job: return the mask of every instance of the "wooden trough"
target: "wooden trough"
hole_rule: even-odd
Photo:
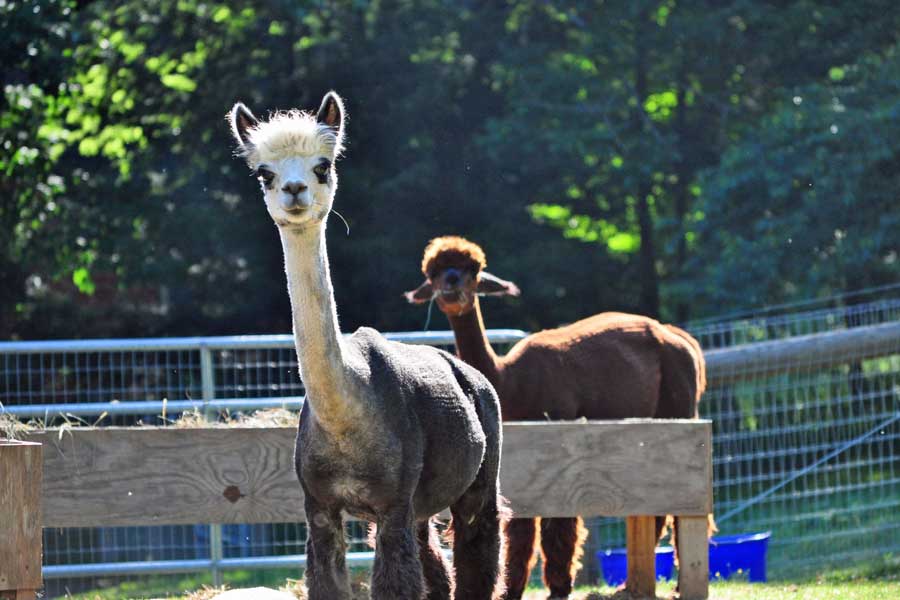
[[[43,444],[43,527],[83,527],[215,523],[256,523],[304,521],[302,494],[293,471],[294,428],[110,428],[33,432],[25,439]],[[704,420],[628,420],[620,421],[505,423],[500,487],[518,516],[627,516],[628,588],[634,593],[652,596],[655,592],[654,515],[674,514],[679,520],[680,586],[681,598],[707,598],[708,590],[707,514],[712,511],[711,422]],[[29,572],[40,573],[40,540],[23,539],[16,555],[30,556]],[[33,510],[40,497],[18,493],[13,499],[14,510]],[[0,539],[12,539],[6,529],[15,526],[9,518],[0,519]],[[33,578],[18,586],[25,591],[37,588]],[[8,559],[0,548],[0,560]]]

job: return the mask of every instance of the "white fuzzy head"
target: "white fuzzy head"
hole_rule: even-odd
[[[331,209],[337,185],[337,177],[334,164],[342,149],[344,113],[343,101],[335,92],[329,92],[324,98],[316,115],[296,110],[275,113],[268,121],[260,121],[241,103],[235,104],[229,115],[232,131],[238,143],[238,153],[243,156],[261,184],[268,213],[279,227],[302,228],[311,224],[323,222]]]

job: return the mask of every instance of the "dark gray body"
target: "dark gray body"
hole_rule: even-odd
[[[483,374],[447,352],[432,347],[408,345],[389,341],[373,330],[364,327],[343,343],[344,362],[350,373],[353,396],[364,401],[363,419],[348,431],[336,436],[320,427],[307,402],[301,414],[295,454],[296,470],[306,497],[306,511],[315,548],[311,568],[317,559],[331,574],[330,578],[317,573],[317,585],[326,581],[319,596],[311,587],[310,598],[343,599],[343,564],[343,543],[337,539],[341,512],[379,524],[379,546],[383,533],[395,539],[385,540],[383,566],[401,564],[400,572],[385,572],[383,577],[409,580],[396,553],[434,551],[435,540],[429,534],[428,518],[450,506],[454,518],[455,548],[470,542],[474,548],[461,550],[457,566],[457,598],[490,599],[494,582],[482,581],[462,584],[470,590],[460,589],[460,577],[473,579],[475,570],[485,571],[496,579],[499,547],[498,479],[502,431],[498,396]],[[429,581],[430,598],[449,598],[449,583],[444,594],[441,583]],[[438,569],[433,556],[419,556],[426,578]],[[338,548],[327,548],[331,558],[321,561],[322,540],[331,537]],[[395,598],[419,598],[417,592],[397,589]],[[384,583],[378,586],[379,569],[377,557],[372,589],[385,589]],[[408,530],[409,540],[404,539],[403,529]]]

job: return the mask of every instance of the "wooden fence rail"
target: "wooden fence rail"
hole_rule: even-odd
[[[751,379],[777,373],[782,373],[805,367],[819,368],[888,355],[900,352],[900,321],[776,340],[739,345],[731,347],[704,351],[708,377],[711,383],[716,385],[732,381]]]
[[[192,429],[160,428],[118,428],[53,430],[28,434],[27,440],[43,444],[43,526],[48,527],[76,527],[212,523],[254,523],[303,521],[302,493],[293,473],[294,428],[221,428]],[[656,515],[674,514],[684,524],[679,535],[682,566],[679,577],[682,598],[706,598],[708,578],[706,516],[712,509],[711,422],[704,420],[629,420],[580,422],[516,423],[505,424],[501,489],[519,516],[628,516],[631,529],[644,535],[629,536],[629,585],[637,592],[651,594],[655,588],[653,551],[646,533]]]

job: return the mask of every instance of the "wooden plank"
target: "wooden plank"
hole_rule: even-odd
[[[45,443],[44,520],[47,527],[101,526],[210,523],[239,523],[286,522],[303,520],[303,499],[293,468],[293,448],[295,433],[294,428],[231,428],[227,429],[127,428],[76,429],[63,432],[53,431],[28,437]]]
[[[294,428],[221,428],[199,429],[151,428],[79,429],[32,434],[29,439],[45,442],[44,516],[45,526],[100,526],[165,524],[294,522],[304,519],[301,491],[293,470]],[[613,422],[511,423],[504,427],[504,445],[501,490],[519,516],[542,516],[665,514],[704,515],[711,511],[711,426],[709,421],[630,420]]]
[[[516,513],[525,516],[615,516],[667,514],[705,515],[712,511],[711,422],[703,420],[629,420],[620,421],[513,423],[505,425],[501,488]]]
[[[41,562],[42,554],[41,489],[42,461],[41,445],[34,443],[0,439],[0,520],[0,593],[5,593],[11,598],[25,597],[42,587]]]
[[[709,566],[708,521],[705,517],[686,517],[678,516],[677,521],[677,543],[679,558],[678,581],[681,600],[705,600],[709,594]]]
[[[22,589],[14,591],[11,590],[5,591],[0,590],[0,599],[5,600],[35,600],[37,597],[37,590],[33,589]]]
[[[626,518],[627,568],[627,576],[626,587],[631,596],[655,598],[656,584],[655,556],[656,538],[656,518],[652,516],[632,516]]]
[[[707,369],[707,376],[711,383],[720,384],[738,380],[764,376],[800,367],[821,366],[842,364],[851,359],[858,360],[896,353],[900,340],[900,322],[887,323],[770,341],[740,345],[727,348],[704,351]]]

